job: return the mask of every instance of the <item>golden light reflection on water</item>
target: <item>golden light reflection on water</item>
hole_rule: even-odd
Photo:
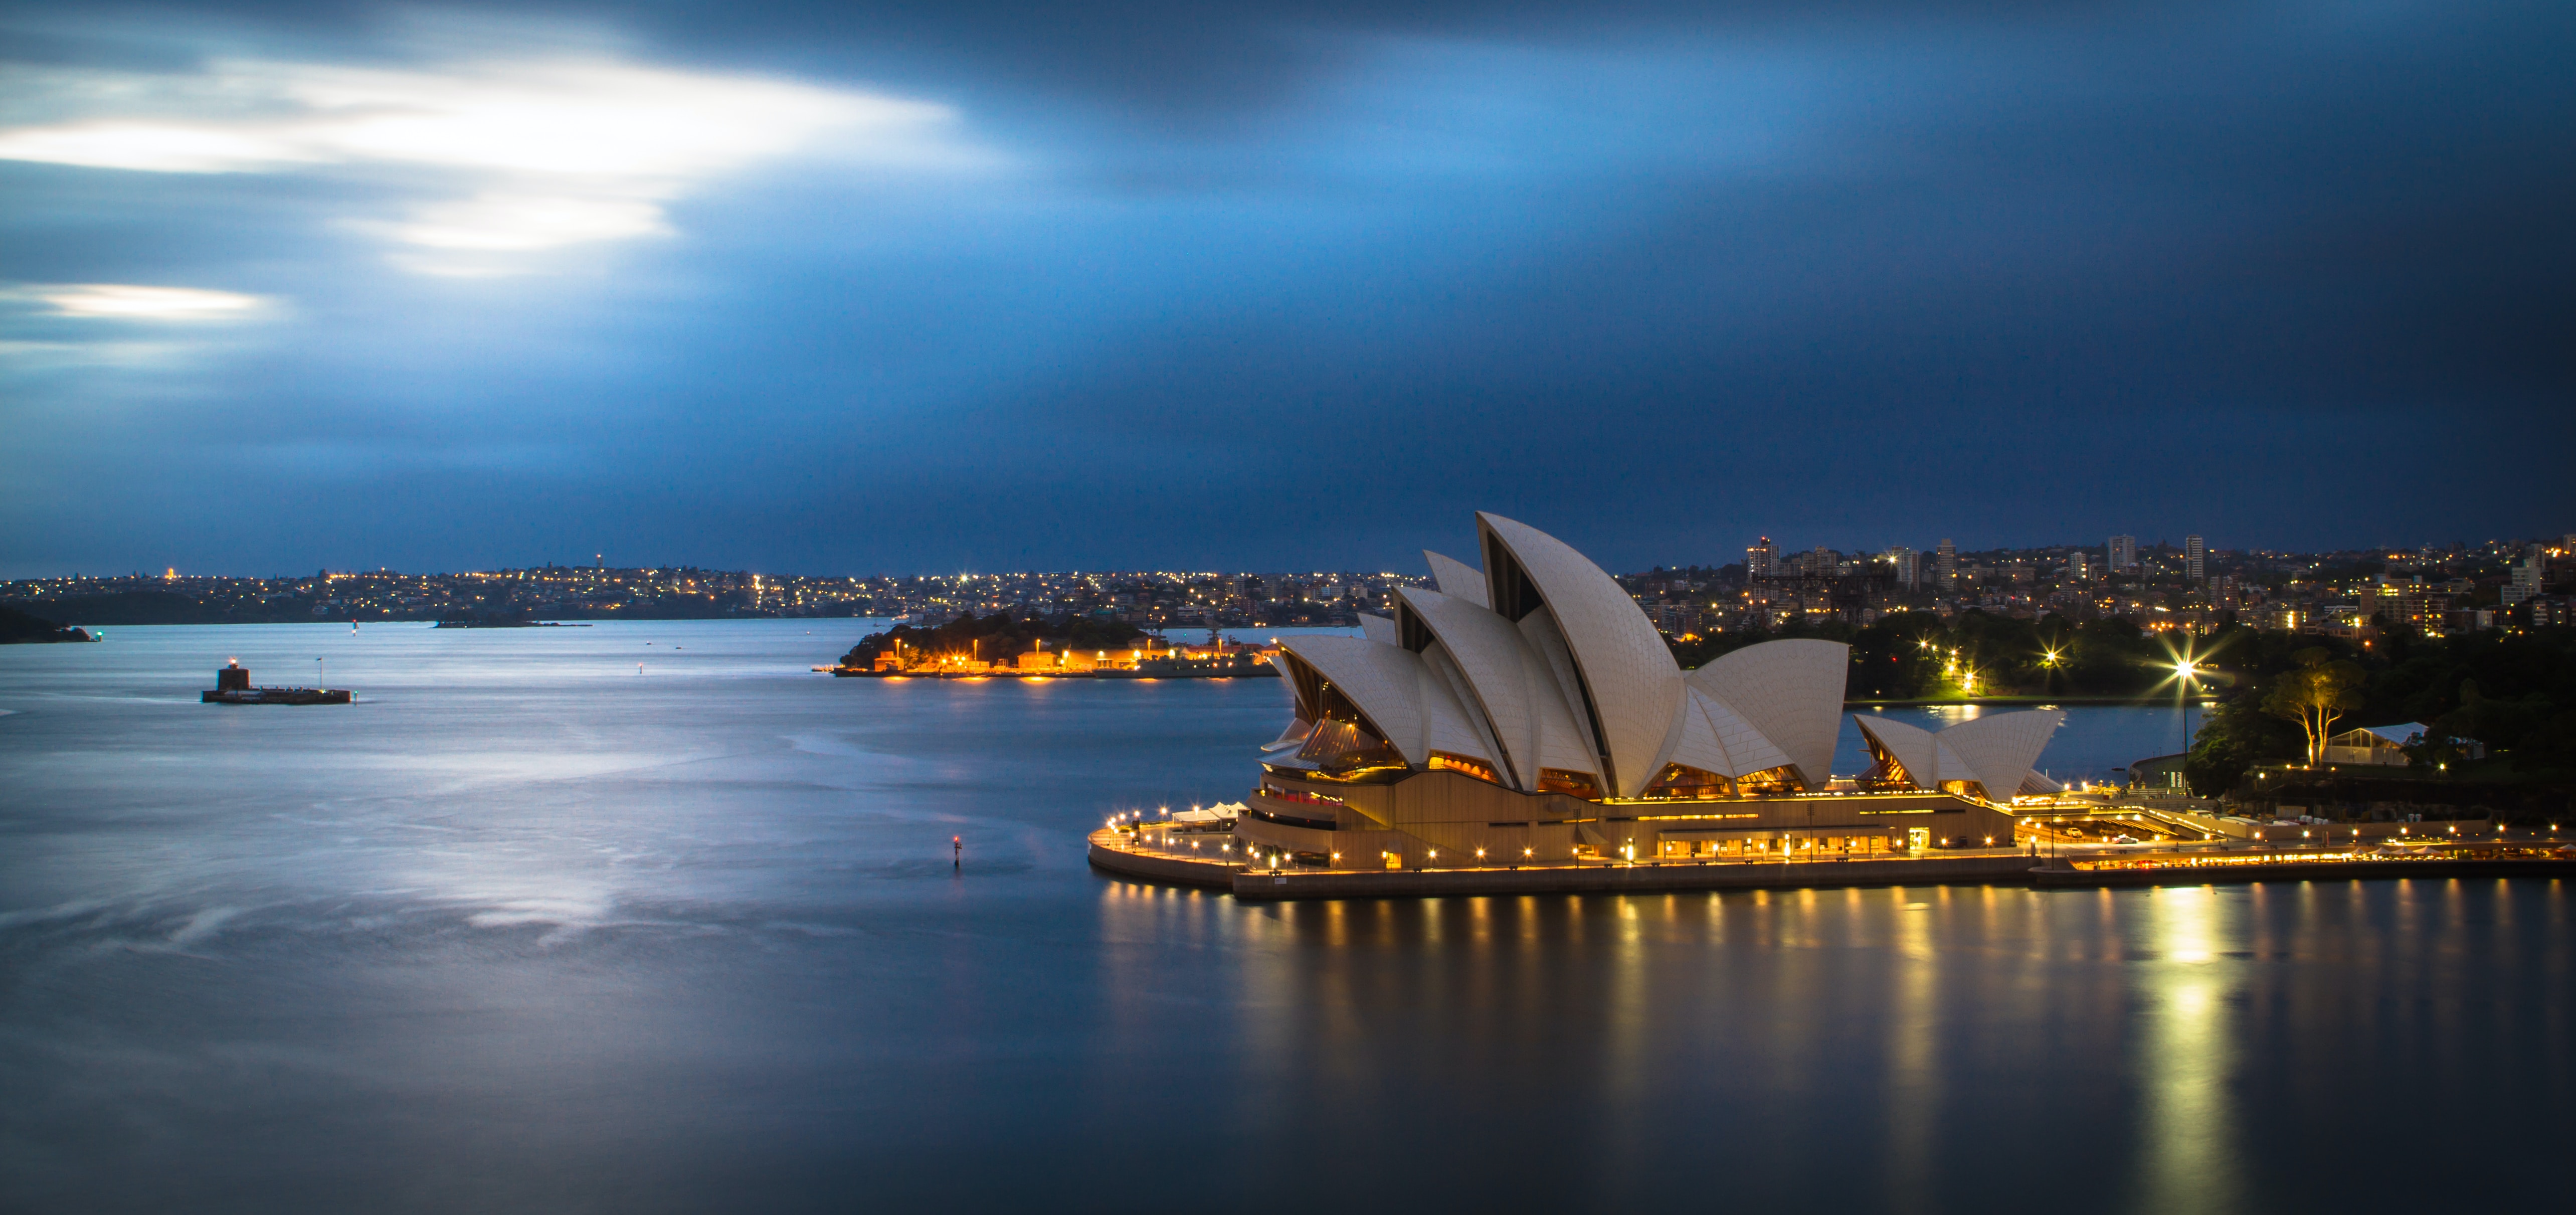
[[[1890,901],[1887,913],[1893,917],[1892,942],[1896,956],[1892,1016],[1888,1019],[1889,1145],[1885,1190],[1893,1210],[1927,1210],[1941,1099],[1939,978],[1933,940],[1934,908],[1915,893],[1896,886],[1885,892]]]
[[[2050,1141],[2039,1176],[2082,1183],[2068,1203],[2158,1212],[2244,1210],[2279,1186],[2276,1138],[2316,1124],[2322,1104],[2278,1082],[2349,1089],[2354,1058],[2399,1059],[2438,1076],[2473,1071],[2475,1029],[2521,1033],[2529,1001],[2351,1000],[2352,984],[2285,981],[2285,972],[2323,962],[2387,991],[2441,992],[2457,981],[2458,936],[2476,918],[2507,942],[2567,913],[2557,900],[2489,915],[2451,907],[2505,897],[2485,884],[2422,881],[2082,892],[1934,887],[1257,905],[1113,884],[1104,890],[1109,1036],[1129,1054],[1205,1054],[1223,1082],[1228,1136],[1293,1140],[1328,1122],[1342,1139],[1475,1160],[1536,1130],[1581,1159],[1582,1191],[1615,1206],[1652,1193],[1678,1162],[1758,1172],[1770,1161],[1864,1160],[1825,1187],[1858,1206],[1899,1211],[1955,1209],[1991,1144]],[[2566,969],[2555,957],[2512,976],[2509,989]],[[2419,939],[2388,941],[2386,923],[2422,919]]]
[[[1636,896],[1617,898],[1616,941],[1612,956],[1609,1050],[1606,1057],[1605,1095],[1617,1103],[1613,1108],[1629,1109],[1646,1090],[1651,1056],[1651,1023],[1652,1009],[1644,933]]]
[[[2238,991],[2237,964],[2222,959],[2231,929],[2220,892],[2210,886],[2145,891],[2143,932],[2150,957],[2132,968],[2132,983],[2143,1007],[2144,1031],[2132,1062],[2141,1094],[2139,1209],[2151,1212],[2180,1211],[2208,1212],[2235,1209],[2242,1199],[2228,1082],[2238,1058],[2230,1010]]]

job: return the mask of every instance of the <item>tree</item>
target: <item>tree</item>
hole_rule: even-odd
[[[2364,705],[2364,670],[2350,661],[2333,659],[2329,650],[2319,647],[2302,650],[2293,656],[2300,668],[2283,674],[2264,704],[2265,712],[2297,722],[2306,736],[2307,762],[2312,766],[2320,761],[2334,721]]]
[[[2261,690],[2248,686],[2231,691],[2210,713],[2195,735],[2183,768],[2186,784],[2195,797],[2216,798],[2234,787],[2258,764],[2288,760],[2300,752],[2300,734],[2287,722],[2267,712]]]

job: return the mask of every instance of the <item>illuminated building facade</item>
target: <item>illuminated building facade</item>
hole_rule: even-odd
[[[2128,573],[2136,571],[2140,564],[2138,556],[2136,538],[2132,535],[2117,535],[2109,538],[2106,546],[2107,568],[2113,573]]]
[[[1819,859],[2011,841],[2011,820],[1995,806],[2019,792],[2060,714],[2008,714],[1949,748],[1900,767],[1881,765],[1869,787],[1830,778],[1850,654],[1842,643],[1797,638],[1745,646],[1686,674],[1635,601],[1607,574],[1561,541],[1511,519],[1478,514],[1481,566],[1426,553],[1437,589],[1404,588],[1394,596],[1392,617],[1364,617],[1364,637],[1291,637],[1275,657],[1293,697],[1292,723],[1264,749],[1263,777],[1235,831],[1255,852],[1345,869],[1676,857]]]

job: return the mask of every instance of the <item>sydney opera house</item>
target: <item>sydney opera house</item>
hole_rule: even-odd
[[[1438,590],[1402,590],[1392,619],[1366,618],[1366,636],[1291,638],[1276,659],[1294,696],[1294,722],[1264,749],[1263,775],[1234,831],[1256,854],[1336,868],[1412,868],[1650,858],[1827,859],[2012,842],[2011,796],[2047,785],[2030,769],[2063,715],[2050,710],[1986,717],[1933,733],[1873,714],[1858,717],[1871,762],[1866,771],[1839,781],[1830,774],[1843,705],[1849,647],[1816,639],[1755,643],[1686,673],[1626,590],[1571,547],[1523,523],[1479,513],[1481,568],[1427,553]]]

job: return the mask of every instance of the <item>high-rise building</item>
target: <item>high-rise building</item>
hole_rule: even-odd
[[[1895,584],[1899,587],[1909,591],[1920,589],[1920,556],[1916,551],[1904,546],[1893,546],[1884,551],[1881,558],[1893,568]]]
[[[1955,587],[1957,570],[1955,545],[1951,539],[1943,538],[1936,547],[1936,575],[1942,589],[1946,591]]]
[[[1748,580],[1758,581],[1774,577],[1777,572],[1777,547],[1768,536],[1759,538],[1757,544],[1747,549],[1746,568]]]
[[[2106,548],[2106,568],[2113,573],[2132,572],[2138,568],[2137,541],[2133,535],[2117,535],[2109,538]]]
[[[2196,583],[2205,582],[2207,573],[2206,550],[2204,537],[2195,534],[2186,536],[2184,547],[2185,572],[2189,581]]]
[[[2520,603],[2540,594],[2545,563],[2545,552],[2541,545],[2533,544],[2528,546],[2523,560],[2510,567],[2510,582],[2500,592],[2501,603],[2508,606]]]
[[[2080,582],[2088,577],[2087,554],[2080,549],[2069,553],[2068,557],[2067,572],[2069,579]]]

